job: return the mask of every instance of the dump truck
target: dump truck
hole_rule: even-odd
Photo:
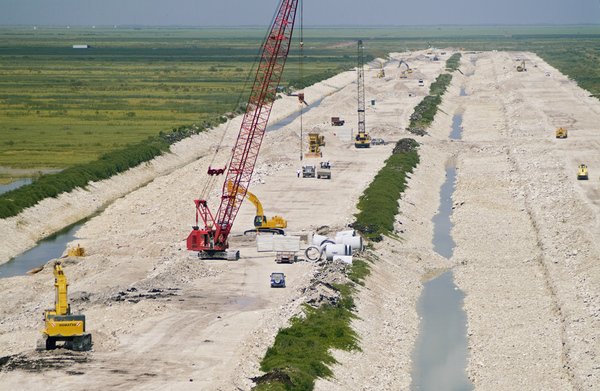
[[[329,162],[329,161],[325,162],[320,162],[320,166],[317,170],[316,173],[316,177],[319,179],[331,179],[331,166]]]
[[[43,335],[37,346],[37,350],[54,350],[57,346],[57,342],[64,342],[64,348],[76,351],[89,351],[92,347],[92,335],[86,332],[86,322],[85,315],[78,315],[72,314],[69,302],[67,289],[68,283],[60,261],[54,262],[54,274],[55,280],[54,284],[56,293],[55,298],[55,307],[44,312],[45,329],[42,331]]]
[[[557,129],[555,133],[556,134],[556,138],[560,139],[564,139],[567,138],[568,134],[567,130],[561,127]]]
[[[345,124],[345,120],[344,120],[339,117],[331,117],[331,125],[334,126],[342,126]]]

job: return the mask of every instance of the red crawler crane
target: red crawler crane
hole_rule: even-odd
[[[221,202],[217,214],[213,215],[208,208],[206,200],[195,200],[196,210],[196,224],[187,239],[187,249],[193,251],[199,251],[199,258],[238,259],[239,252],[228,252],[228,236],[249,186],[273,103],[288,54],[299,0],[281,0],[270,30],[261,47],[261,54],[253,86],[228,168],[222,190]],[[199,217],[203,220],[204,228],[199,227]],[[228,183],[232,183],[232,190],[228,190]]]

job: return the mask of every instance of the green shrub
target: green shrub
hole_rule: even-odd
[[[383,235],[392,233],[394,221],[398,211],[398,200],[406,185],[406,174],[412,171],[419,161],[417,150],[418,143],[412,139],[400,139],[397,144],[393,154],[386,160],[385,165],[378,173],[359,199],[358,208],[360,212],[355,216],[356,220],[352,226],[371,241],[382,241]]]
[[[461,53],[456,53],[451,56],[450,56],[446,62],[446,70],[452,72],[458,69],[460,65]]]

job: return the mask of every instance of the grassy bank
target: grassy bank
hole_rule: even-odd
[[[364,279],[370,272],[369,263],[355,256],[353,264],[347,271],[348,283],[334,286],[341,298],[336,305],[326,304],[316,308],[305,306],[303,316],[293,317],[290,326],[280,330],[275,339],[273,346],[269,348],[261,363],[261,368],[266,374],[254,379],[256,383],[255,391],[312,391],[316,379],[332,376],[330,366],[336,362],[331,354],[330,349],[337,349],[350,351],[359,349],[357,337],[350,323],[355,317],[353,295],[358,285],[362,285]],[[391,156],[363,194],[359,203],[360,212],[354,227],[370,240],[381,240],[381,235],[393,231],[393,221],[397,212],[397,201],[405,187],[407,174],[418,164],[417,143],[411,139],[402,139],[397,144]]]
[[[303,311],[303,316],[298,316],[291,319],[290,326],[279,330],[272,347],[268,349],[261,363],[261,368],[266,374],[253,379],[258,384],[252,389],[256,391],[313,391],[315,379],[328,377],[333,375],[329,366],[336,362],[331,353],[330,349],[337,349],[350,351],[359,349],[357,335],[351,327],[351,320],[355,318],[353,295],[357,284],[362,284],[364,279],[369,273],[368,264],[362,260],[355,260],[347,272],[350,282],[332,286],[340,295],[340,299],[335,305],[326,304],[316,308],[305,305]]]
[[[398,200],[406,187],[406,175],[412,171],[419,161],[417,149],[419,144],[413,139],[400,139],[396,145],[392,154],[386,161],[384,166],[378,173],[360,198],[357,206],[359,211],[352,226],[365,237],[372,241],[381,241],[383,236],[393,233],[394,219],[398,212]]]
[[[71,191],[76,188],[85,188],[89,182],[102,180],[123,172],[142,163],[149,161],[169,150],[169,145],[193,134],[197,134],[204,129],[197,127],[181,127],[166,133],[162,132],[159,136],[151,137],[141,142],[127,146],[121,149],[105,153],[99,159],[86,163],[72,166],[58,173],[43,175],[37,178],[30,184],[0,195],[0,218],[5,218],[15,216],[25,209],[34,205],[45,198],[57,196],[62,193]],[[205,127],[212,126],[213,121],[206,121]],[[217,119],[216,123],[224,119]]]
[[[433,121],[438,110],[438,107],[442,100],[442,95],[444,94],[452,79],[452,75],[448,74],[440,74],[430,86],[429,95],[424,98],[415,108],[411,115],[408,130],[410,132],[421,136],[426,134],[426,129]]]

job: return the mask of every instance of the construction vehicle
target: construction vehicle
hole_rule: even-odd
[[[71,247],[68,249],[67,256],[72,257],[74,256],[79,257],[85,256],[85,249],[78,244],[74,247]]]
[[[328,161],[326,162],[320,162],[320,167],[317,169],[316,174],[317,179],[331,179],[331,166],[329,162]]]
[[[282,235],[285,233],[284,230],[287,226],[287,222],[283,217],[276,215],[269,218],[265,216],[262,204],[256,195],[246,189],[246,196],[251,203],[256,207],[256,214],[254,218],[254,229],[243,232],[246,234],[250,232],[268,232]],[[231,193],[233,190],[233,183],[228,183],[228,189]],[[241,186],[238,186],[238,191],[242,191]],[[232,193],[231,196],[235,196]]]
[[[578,167],[577,179],[580,180],[588,180],[588,169],[586,165],[584,164],[580,164]]]
[[[186,241],[187,249],[191,251],[197,251],[200,258],[207,259],[221,259],[234,260],[239,259],[239,251],[229,251],[228,238],[250,183],[274,101],[277,95],[277,91],[289,52],[299,0],[280,0],[269,30],[261,46],[260,53],[257,60],[256,73],[238,135],[234,145],[222,188],[218,211],[213,215],[205,198],[194,199],[196,216],[195,223]],[[228,190],[228,182],[232,182],[233,192]],[[207,185],[203,194],[209,194],[209,189]],[[203,226],[199,227],[201,219]]]
[[[287,263],[291,264],[292,263],[297,262],[298,258],[294,251],[277,251],[276,254],[275,262],[278,263]]]
[[[56,292],[55,299],[55,308],[46,310],[44,313],[45,329],[42,331],[43,335],[42,339],[38,342],[37,350],[54,350],[57,346],[57,342],[64,341],[63,347],[75,351],[89,351],[92,347],[92,339],[91,334],[86,333],[86,324],[85,315],[77,315],[71,314],[71,309],[68,300],[67,289],[68,283],[60,261],[54,262],[54,274],[55,280],[54,284]]]
[[[285,276],[285,274],[281,272],[272,272],[270,276],[270,286],[273,288],[279,287],[284,288],[286,287]]]
[[[516,67],[516,70],[519,72],[527,71],[526,65],[525,64],[525,60],[523,59],[521,63],[521,64]]]
[[[355,142],[354,144],[356,148],[370,148],[370,135],[366,132],[365,121],[365,94],[364,79],[363,56],[364,49],[362,40],[359,40],[357,50],[357,101],[358,111],[357,109],[358,117],[358,132],[355,138]]]
[[[385,76],[384,63],[380,62],[378,62],[379,68],[377,75],[378,78],[384,78]]]
[[[317,133],[308,133],[308,152],[304,154],[306,158],[315,157],[321,157],[322,153],[320,147],[325,145],[324,136]]]
[[[316,167],[313,165],[306,165],[302,166],[302,177],[305,178],[315,178],[316,172]]]
[[[334,126],[342,126],[345,124],[345,120],[341,119],[339,118],[341,117],[331,117],[331,125]]]
[[[567,130],[561,127],[559,127],[555,132],[555,134],[556,138],[561,139],[565,139],[568,137],[568,133]]]

